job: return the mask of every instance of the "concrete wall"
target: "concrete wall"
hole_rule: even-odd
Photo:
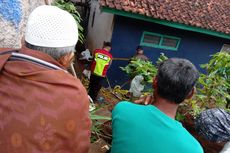
[[[92,51],[103,46],[103,42],[106,41],[111,41],[112,36],[113,26],[114,15],[106,13],[102,13],[101,11],[97,0],[92,0],[91,3],[90,15],[89,20],[87,38],[86,47],[90,49],[90,51]],[[93,23],[93,19],[94,17],[94,21]]]
[[[181,42],[177,51],[156,48],[150,47],[143,47],[146,55],[150,58],[153,63],[157,60],[161,52],[165,54],[166,56],[171,57],[175,57],[186,58],[193,62],[200,71],[205,72],[205,70],[200,68],[200,64],[203,64],[208,62],[210,58],[210,55],[215,53],[221,50],[223,44],[229,44],[230,41],[225,39],[220,38],[203,34],[176,29],[148,22],[133,19],[119,16],[116,17],[112,40],[113,48],[111,52],[115,58],[128,58],[132,57],[135,53],[136,46],[140,44],[142,35],[144,31],[159,33],[165,35],[173,36],[181,38]],[[108,77],[111,81],[112,86],[118,84],[122,84],[128,80],[128,78],[124,72],[119,68],[127,65],[129,61],[118,61],[114,60],[113,63],[108,72]]]
[[[36,6],[44,5],[46,0],[1,0],[0,3],[0,47],[3,48],[20,48],[21,46],[21,39],[23,36],[25,30],[25,26],[28,16],[34,8],[38,7]]]

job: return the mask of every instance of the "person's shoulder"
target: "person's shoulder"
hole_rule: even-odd
[[[132,105],[133,105],[133,103],[128,101],[122,101],[118,103],[117,103],[114,108],[114,109],[118,109]]]
[[[100,52],[102,50],[100,49],[95,49],[94,52]]]
[[[0,53],[8,51],[12,51],[16,49],[6,48],[0,48]]]
[[[201,145],[197,139],[191,134],[190,133],[190,132],[186,130],[182,125],[180,128],[180,134],[181,132],[180,137],[181,138],[187,141],[186,144],[190,143],[189,144],[189,146],[192,148],[196,148],[196,151],[194,150],[196,153],[203,153],[203,149]]]
[[[138,107],[142,107],[142,105],[140,105],[130,102],[126,101],[122,101],[117,104],[116,105],[113,110],[113,114],[116,113],[126,113],[133,112],[130,110],[134,110],[140,108]]]
[[[95,54],[100,52],[100,49],[95,49],[93,52],[93,54]]]
[[[125,116],[125,120],[127,120],[133,117],[133,116],[138,113],[136,113],[138,109],[138,107],[137,109],[138,105],[131,102],[126,101],[122,101],[118,103],[114,108],[112,112],[112,117],[113,121],[119,119],[117,118],[122,118],[120,117]]]
[[[113,58],[113,56],[110,51],[109,53],[108,51],[110,58]]]

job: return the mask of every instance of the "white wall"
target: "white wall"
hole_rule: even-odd
[[[106,41],[111,41],[114,23],[114,15],[112,14],[105,13],[101,12],[99,4],[97,0],[92,0],[91,3],[90,18],[89,16],[88,31],[86,45],[90,50],[91,51],[92,51],[103,46],[103,42]],[[92,23],[93,17],[94,12],[95,12],[94,23],[92,28]]]

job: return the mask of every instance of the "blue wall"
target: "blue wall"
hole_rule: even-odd
[[[210,55],[214,53],[219,51],[224,43],[230,42],[230,40],[223,39],[202,34],[181,30],[176,29],[160,25],[142,21],[124,17],[116,16],[114,30],[112,38],[112,51],[113,57],[120,58],[128,58],[132,57],[135,53],[136,46],[140,44],[141,39],[143,31],[147,31],[152,32],[174,36],[181,38],[181,42],[179,47],[177,51],[167,50],[155,48],[148,47],[144,47],[145,54],[155,63],[161,52],[165,54],[166,56],[171,57],[181,57],[186,58],[193,62],[200,71],[205,72],[199,68],[199,64],[207,63],[210,59]],[[125,66],[129,63],[126,61],[113,61],[112,65],[108,73],[108,77],[112,85],[113,86],[117,84],[121,85],[129,79],[124,72],[120,70],[119,66]]]

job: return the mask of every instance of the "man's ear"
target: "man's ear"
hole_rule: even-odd
[[[61,57],[58,61],[60,64],[66,68],[68,68],[73,60],[74,58],[74,53],[72,52],[70,53],[65,55]]]
[[[153,89],[156,90],[158,85],[157,77],[154,77],[153,80]]]
[[[195,93],[196,91],[196,87],[193,87],[192,89],[187,96],[186,99],[191,99]]]

